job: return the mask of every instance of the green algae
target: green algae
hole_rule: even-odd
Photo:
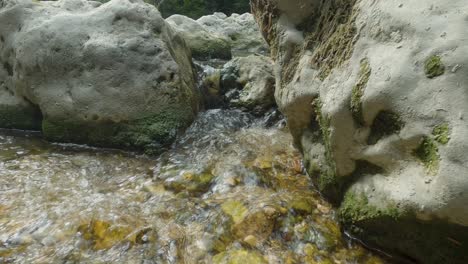
[[[434,127],[432,134],[437,142],[444,145],[448,144],[450,140],[450,129],[448,124],[446,123]]]
[[[362,98],[364,94],[364,91],[371,75],[371,70],[369,62],[367,58],[361,59],[360,68],[357,82],[354,86],[352,90],[351,100],[350,104],[350,108],[354,119],[359,125],[364,125],[364,120],[362,110]]]
[[[45,118],[42,123],[42,130],[46,139],[59,142],[71,142],[81,144],[89,144],[94,146],[124,148],[143,150],[149,154],[158,154],[164,146],[172,143],[175,139],[179,130],[188,126],[194,117],[188,106],[180,107],[174,106],[163,110],[159,114],[131,121],[118,123],[108,120],[99,120],[92,122],[85,120],[58,120]]]
[[[441,57],[437,55],[433,55],[426,60],[424,68],[425,73],[428,78],[434,78],[443,75],[445,72],[445,66],[442,61]]]
[[[322,102],[318,98],[314,100],[313,104],[316,120],[319,125],[323,143],[325,148],[325,159],[326,165],[321,168],[316,180],[318,189],[323,193],[333,202],[337,201],[341,195],[341,189],[343,177],[339,177],[336,173],[336,166],[333,155],[333,151],[331,139],[330,123],[331,121],[329,117],[322,113]],[[313,171],[309,172],[313,174]],[[315,163],[311,163],[312,165]]]
[[[357,194],[351,190],[345,194],[342,204],[340,205],[339,212],[340,217],[343,222],[348,224],[371,219],[376,219],[381,217],[386,216],[397,219],[403,215],[404,211],[396,206],[396,205],[390,202],[384,207],[380,208],[369,203],[368,199],[363,193]]]
[[[465,253],[463,245],[468,244],[468,228],[464,227],[441,220],[433,219],[429,221],[418,220],[417,216],[402,208],[397,207],[395,203],[389,202],[386,207],[380,208],[370,204],[367,198],[362,194],[357,194],[350,191],[347,194],[345,199],[339,210],[340,217],[343,224],[350,234],[366,242],[369,246],[386,249],[392,262],[401,263],[413,262],[434,264],[439,263],[467,263],[468,257]]]
[[[433,173],[437,173],[437,172],[439,168],[440,157],[438,151],[439,151],[438,147],[436,143],[432,138],[425,136],[421,141],[421,142],[418,148],[413,152],[416,157],[422,162],[428,171],[428,172]]]
[[[233,220],[235,224],[241,223],[247,215],[248,213],[248,209],[244,206],[242,202],[236,201],[225,201],[221,206],[222,209],[224,213],[230,216]]]
[[[307,198],[308,197],[294,197],[290,203],[289,204],[292,209],[296,212],[303,215],[311,214],[314,208],[314,204],[315,205],[312,200]]]

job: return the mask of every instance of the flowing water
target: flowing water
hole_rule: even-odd
[[[264,121],[235,110],[210,110],[202,114],[181,139],[168,151],[156,158],[121,151],[97,149],[82,146],[47,143],[37,134],[0,131],[0,263],[244,263],[383,263],[379,258],[342,235],[333,209],[314,190],[310,179],[303,173],[300,154],[293,148],[288,132],[275,126],[266,129]]]

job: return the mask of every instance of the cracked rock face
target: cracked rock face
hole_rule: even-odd
[[[372,245],[380,247],[397,256],[402,256],[425,263],[467,263],[468,257],[463,249],[468,243],[468,102],[468,7],[463,0],[445,2],[425,0],[397,1],[345,0],[296,0],[292,1],[272,0],[252,0],[254,14],[264,36],[268,42],[277,68],[276,100],[283,113],[287,116],[290,129],[304,156],[306,168],[320,190],[341,209],[341,219],[352,233]]]
[[[55,2],[45,2],[21,0],[1,0],[0,8],[0,127],[36,129],[42,125],[43,132],[46,138],[57,141],[83,143],[100,146],[140,148],[156,148],[171,141],[179,130],[188,126],[198,110],[198,96],[196,92],[190,52],[182,38],[172,30],[154,7],[141,1],[114,0],[102,5],[98,2],[79,0],[63,0]],[[20,117],[14,120],[11,116]]]

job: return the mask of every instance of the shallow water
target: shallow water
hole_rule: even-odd
[[[240,263],[383,263],[379,258],[342,235],[333,210],[313,189],[310,179],[302,173],[301,157],[293,147],[288,133],[275,127],[265,129],[263,122],[239,111],[229,110],[211,110],[202,114],[182,138],[168,151],[155,159],[132,153],[71,145],[51,144],[42,140],[39,135],[0,131],[0,263]]]

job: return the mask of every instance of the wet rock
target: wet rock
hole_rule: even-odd
[[[245,242],[246,239],[251,242],[255,240],[256,244],[265,241],[273,233],[277,218],[281,215],[281,211],[271,206],[267,206],[262,208],[248,209],[241,202],[235,201],[227,201],[221,206],[224,213],[232,217],[233,223],[231,227],[232,234],[238,239]]]
[[[95,250],[109,249],[115,245],[126,241],[127,237],[129,236],[132,231],[130,227],[113,225],[109,222],[98,220],[92,220],[91,222],[82,225],[78,227],[78,231],[84,239],[90,241],[92,244],[92,248]]]
[[[197,174],[190,172],[186,172],[179,175],[165,180],[164,185],[165,188],[174,192],[179,193],[183,191],[186,191],[191,194],[200,194],[204,193],[209,190],[213,179],[214,179],[214,175],[208,172],[204,172],[199,174]]]
[[[256,247],[258,244],[258,240],[255,236],[251,235],[246,236],[243,240],[243,242],[252,247]]]
[[[264,263],[268,263],[264,257],[260,254],[254,251],[240,250],[229,250],[231,251],[223,252],[213,257],[213,263],[216,264],[237,264],[256,263],[260,264]]]
[[[180,131],[190,125],[198,110],[198,93],[195,88],[195,79],[189,51],[185,42],[162,18],[156,8],[140,1],[114,0],[102,5],[92,1],[76,0],[46,1],[40,3],[22,0],[6,0],[1,8],[0,23],[9,27],[0,27],[0,127],[27,129],[42,129],[44,136],[51,141],[81,143],[98,146],[143,149],[153,152],[172,142]]]
[[[248,209],[246,208],[242,202],[236,201],[225,201],[221,206],[222,209],[224,213],[230,216],[233,220],[235,224],[239,224],[240,223],[244,220],[248,213]]]
[[[296,195],[289,204],[291,208],[292,209],[299,214],[306,215],[311,214],[314,208],[315,208],[315,204],[313,200],[311,198],[307,197],[303,197],[300,195]]]

